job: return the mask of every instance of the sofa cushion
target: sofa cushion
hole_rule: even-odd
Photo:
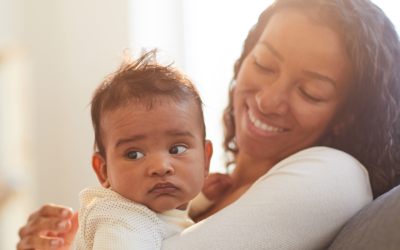
[[[344,227],[340,232],[328,249],[339,249],[343,250],[347,249],[356,250],[360,249],[367,250],[378,249],[383,250],[400,249],[400,185],[387,193],[381,196],[357,213]]]

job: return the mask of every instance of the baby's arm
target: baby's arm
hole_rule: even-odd
[[[202,213],[208,210],[220,196],[222,194],[230,187],[231,183],[231,179],[228,175],[217,173],[211,173],[205,181],[203,187],[202,192],[192,200],[189,212],[189,217],[194,218]]]
[[[83,250],[92,249],[113,250],[117,249],[121,250],[126,249],[161,249],[161,242],[165,236],[165,228],[154,212],[143,206],[119,201],[106,201],[100,202],[101,199],[94,202],[97,204],[92,204],[79,219],[80,226],[75,243],[75,249]]]

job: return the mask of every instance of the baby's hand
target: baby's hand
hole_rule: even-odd
[[[225,191],[230,187],[232,182],[230,177],[229,176],[229,175],[217,173],[211,173],[207,179],[205,179],[204,185],[202,191],[203,193],[209,200],[214,201]]]

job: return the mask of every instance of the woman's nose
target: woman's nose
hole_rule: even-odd
[[[150,162],[149,163],[150,165],[148,173],[149,176],[159,176],[161,177],[166,175],[170,175],[174,174],[174,169],[166,159],[162,157],[156,157]]]
[[[277,114],[282,116],[286,114],[289,110],[289,99],[290,87],[288,83],[286,83],[281,79],[271,84],[265,85],[257,92],[255,98],[259,109],[262,113],[267,114]]]

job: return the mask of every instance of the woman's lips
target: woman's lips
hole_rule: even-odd
[[[260,121],[256,118],[255,117],[249,110],[248,113],[249,118],[253,125],[262,130],[270,132],[282,132],[286,129],[280,127],[276,127],[271,125],[266,124]]]
[[[169,193],[173,193],[180,190],[178,189],[180,188],[175,187],[172,183],[168,182],[161,182],[157,184],[149,191],[149,193],[158,194]]]
[[[285,132],[289,131],[289,129],[281,128],[283,127],[278,127],[268,124],[266,124],[257,119],[251,112],[252,111],[248,110],[246,119],[247,121],[247,125],[250,131],[251,131],[259,136],[263,136],[261,137],[268,136],[266,137],[279,135]]]

